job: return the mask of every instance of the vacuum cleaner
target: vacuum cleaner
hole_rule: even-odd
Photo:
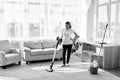
[[[107,23],[106,25],[105,31],[103,37],[101,44],[100,42],[99,44],[101,45],[98,57],[97,58],[92,61],[94,62],[91,62],[89,70],[91,74],[97,74],[98,73],[99,61],[101,51],[103,47],[103,45],[104,43],[105,45],[104,40],[106,33],[108,25]]]
[[[53,68],[52,68],[54,64],[54,61],[57,49],[58,45],[60,45],[62,43],[62,39],[58,37],[56,38],[57,42],[53,56],[52,61],[49,68],[48,69],[44,69],[49,72],[53,72]],[[79,37],[80,36],[76,36],[73,40],[75,42]]]
[[[52,68],[54,64],[55,57],[58,45],[60,45],[62,43],[62,39],[58,37],[56,38],[57,42],[55,48],[55,50],[53,56],[52,61],[48,69],[44,69],[49,72],[53,72],[53,68]]]

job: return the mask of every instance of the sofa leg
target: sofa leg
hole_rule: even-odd
[[[26,61],[26,64],[29,64],[29,61]]]
[[[2,66],[3,69],[6,69],[6,66]]]
[[[57,59],[61,61],[63,59],[61,58]]]
[[[19,60],[18,65],[21,65],[21,61],[20,62]]]
[[[63,58],[60,58],[60,60],[63,60]]]

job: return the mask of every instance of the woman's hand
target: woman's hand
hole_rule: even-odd
[[[78,36],[73,37],[75,38],[71,38],[69,39],[73,41],[73,43],[77,41],[76,40],[80,37]]]

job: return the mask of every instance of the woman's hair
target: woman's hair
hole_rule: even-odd
[[[66,21],[66,24],[70,25],[70,29],[71,27],[71,23],[68,21]]]

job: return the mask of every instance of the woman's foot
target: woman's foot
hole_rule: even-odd
[[[69,65],[67,62],[66,66],[68,67]]]
[[[64,64],[60,67],[65,67],[65,64]]]

